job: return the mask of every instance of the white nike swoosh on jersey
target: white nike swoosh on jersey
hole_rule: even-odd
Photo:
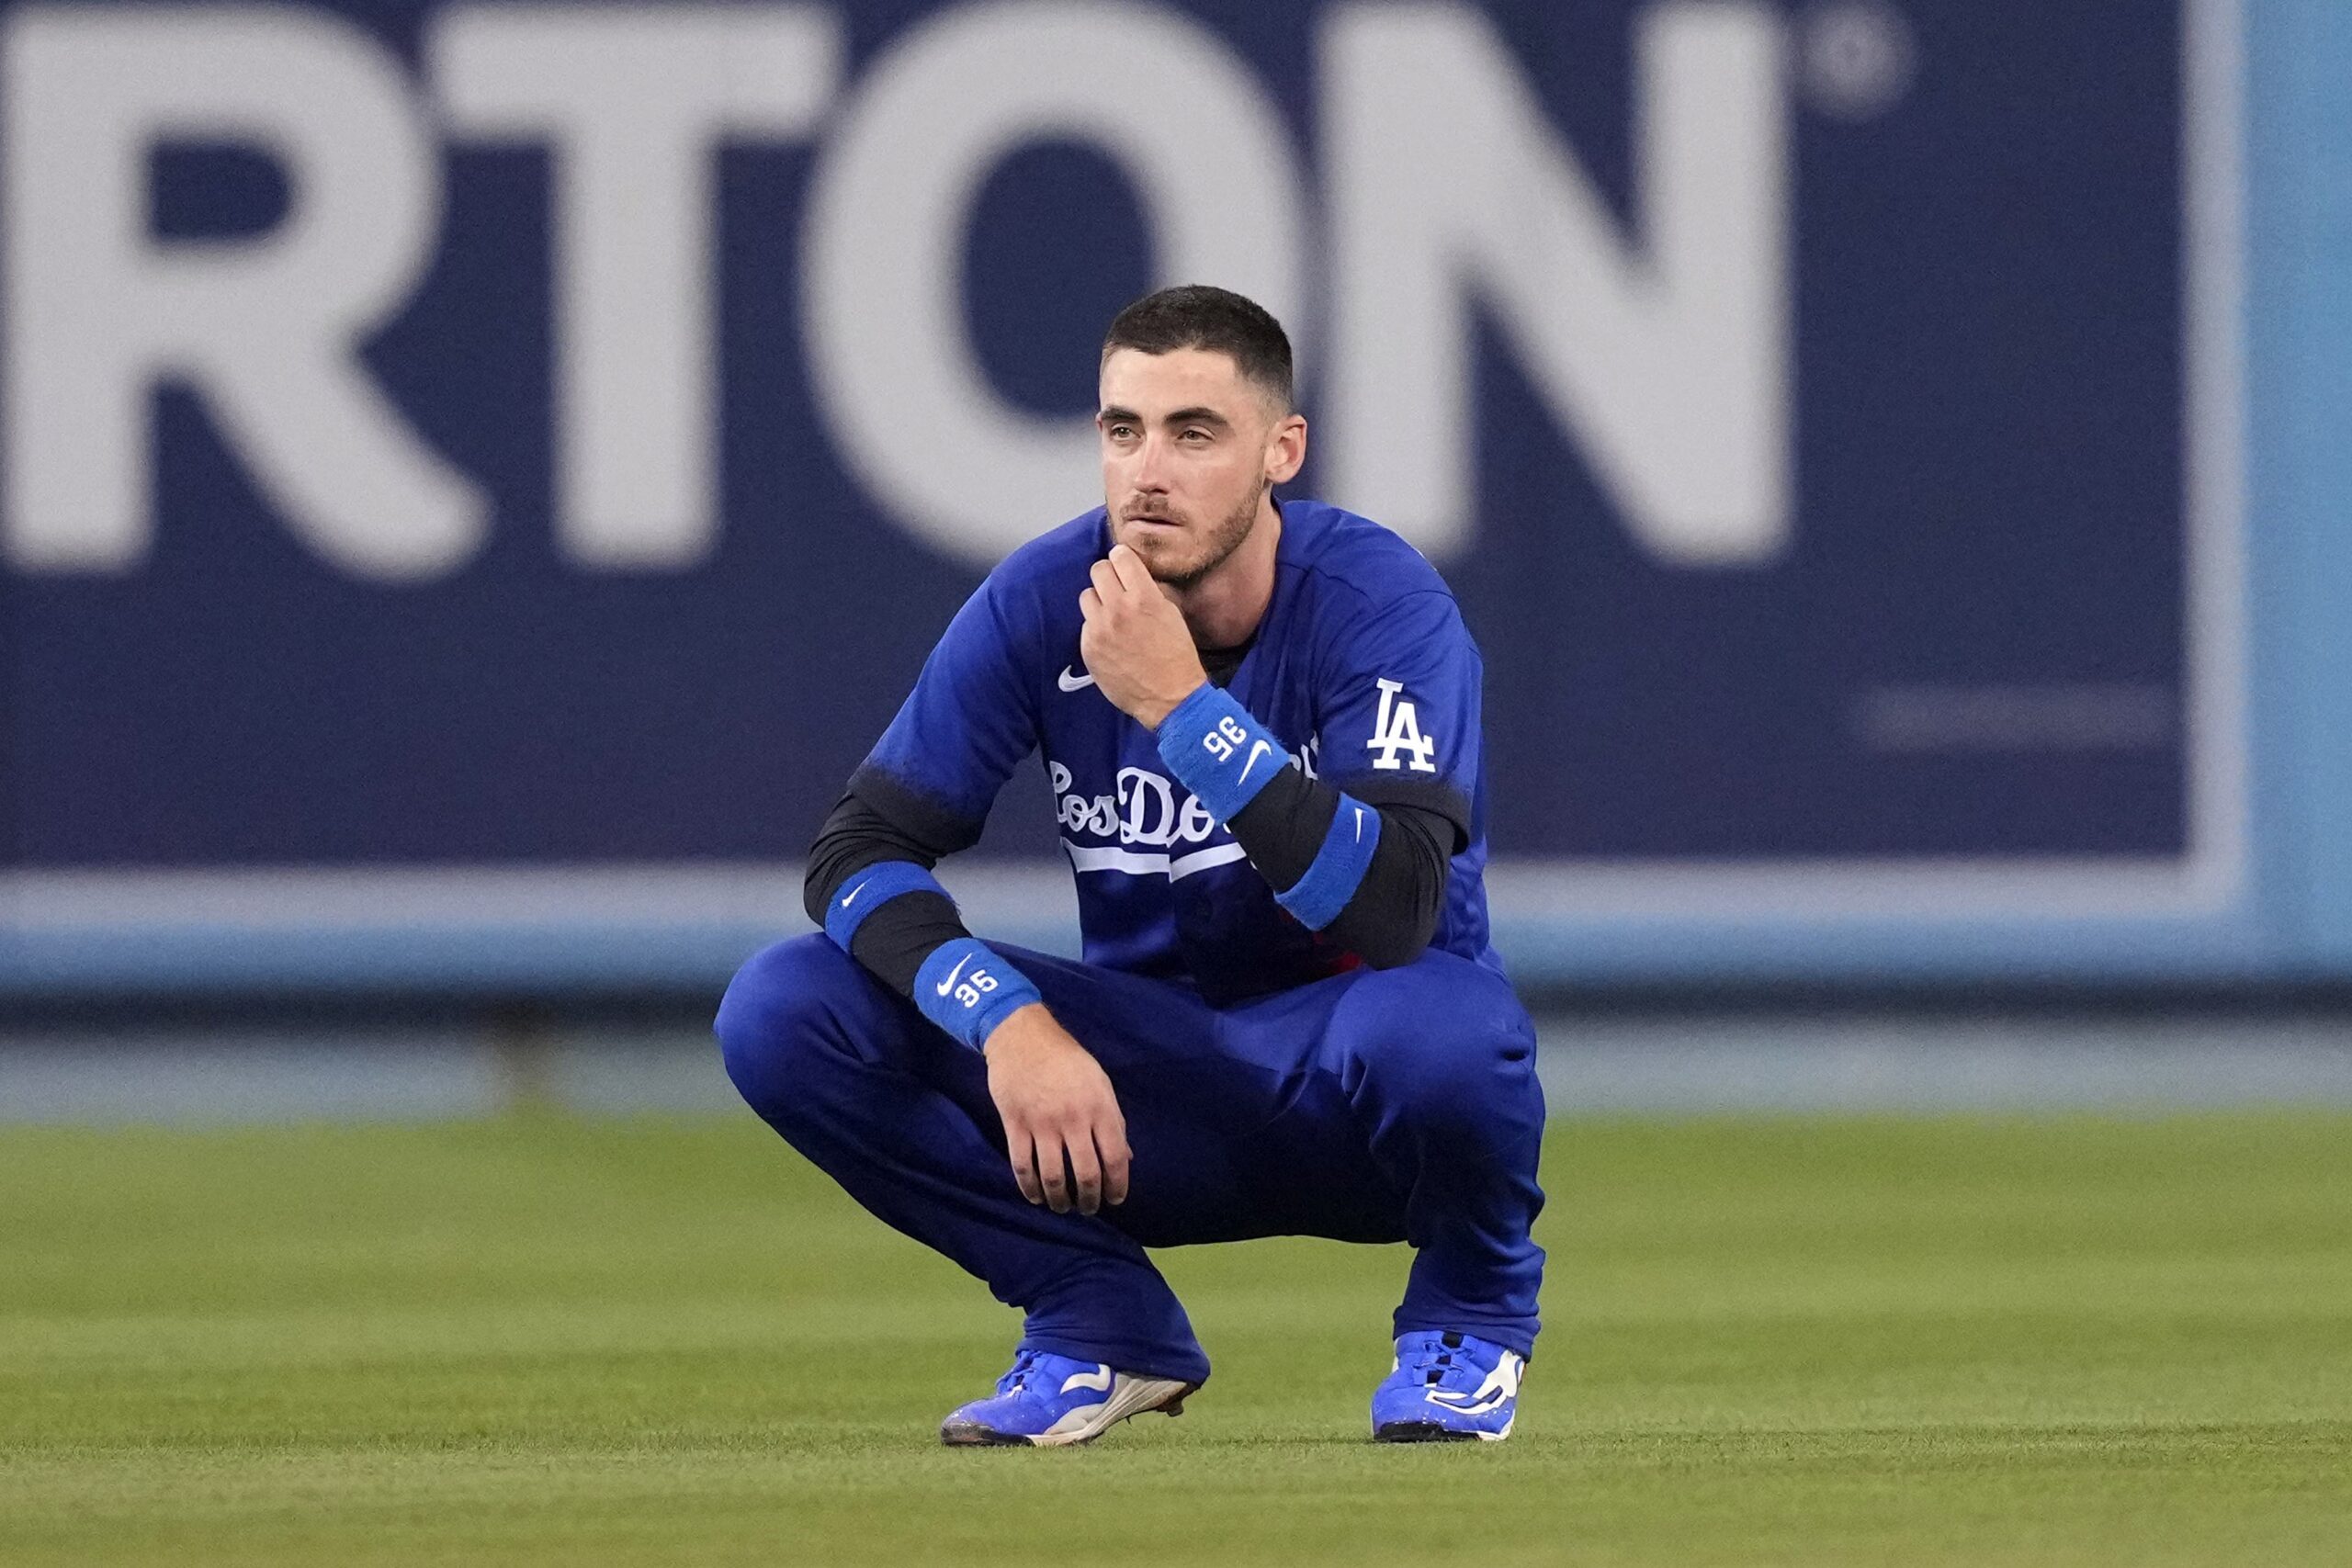
[[[1271,750],[1269,742],[1261,739],[1257,743],[1246,763],[1243,773],[1236,783],[1245,782],[1259,757]]]
[[[1095,679],[1091,673],[1073,675],[1071,668],[1066,665],[1057,677],[1059,689],[1066,693],[1078,691],[1095,683]]]
[[[949,992],[965,964],[968,960],[967,953],[951,971],[949,976],[937,986],[937,994],[944,998]]]

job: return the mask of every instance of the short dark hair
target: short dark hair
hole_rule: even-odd
[[[1104,360],[1116,349],[1129,348],[1155,355],[1190,348],[1222,353],[1232,358],[1242,376],[1272,393],[1283,412],[1295,408],[1292,347],[1283,327],[1267,310],[1238,293],[1213,286],[1194,284],[1167,288],[1143,297],[1123,309],[1109,325],[1102,350]]]

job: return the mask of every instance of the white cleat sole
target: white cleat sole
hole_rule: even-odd
[[[1108,1400],[1100,1404],[1069,1412],[1046,1432],[1030,1436],[1027,1441],[1038,1447],[1070,1446],[1089,1442],[1117,1423],[1157,1409],[1172,1416],[1181,1414],[1184,1399],[1199,1386],[1175,1381],[1120,1375]]]
[[[1046,1432],[1035,1434],[1004,1434],[975,1425],[952,1425],[943,1427],[941,1437],[945,1446],[1076,1446],[1091,1442],[1117,1423],[1157,1409],[1171,1416],[1182,1414],[1184,1400],[1201,1386],[1197,1383],[1118,1374],[1106,1401],[1069,1412]]]

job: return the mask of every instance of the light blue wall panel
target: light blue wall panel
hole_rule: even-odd
[[[2278,824],[2264,849],[2294,919],[2290,938],[2303,964],[2336,975],[2352,974],[2352,6],[2336,0],[2274,0],[2253,7],[2250,51],[2249,191],[2252,471],[2258,574],[2254,584],[2259,710],[2278,743],[2265,749],[2262,786]]]

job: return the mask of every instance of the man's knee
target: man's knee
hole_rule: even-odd
[[[1388,1115],[1456,1128],[1498,1130],[1541,1116],[1541,1096],[1533,1077],[1532,1025],[1504,981],[1465,962],[1435,964],[1426,961],[1401,968],[1364,973],[1357,979],[1331,1021],[1348,1057],[1348,1075],[1358,1094],[1377,1102]]]
[[[713,1023],[729,1077],[748,1102],[772,1120],[792,1102],[795,1089],[840,1052],[840,1005],[857,989],[873,983],[848,955],[822,933],[813,933],[772,944],[747,960],[731,981]]]

